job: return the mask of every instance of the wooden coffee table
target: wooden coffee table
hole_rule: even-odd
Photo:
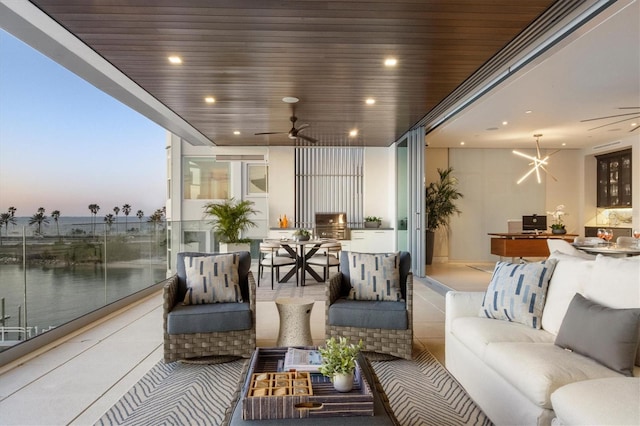
[[[374,426],[383,425],[391,425],[400,426],[387,403],[380,385],[375,378],[370,364],[364,356],[360,354],[358,361],[362,374],[370,385],[369,388],[373,397],[373,416],[351,416],[347,415],[336,417],[335,413],[330,417],[316,417],[289,419],[257,420],[243,420],[242,399],[246,392],[248,384],[252,371],[250,369],[242,380],[244,383],[240,396],[236,402],[231,420],[229,425],[245,425],[247,426],[259,424],[272,425],[291,425],[295,424],[312,425],[370,425]],[[255,365],[255,358],[260,349],[265,350],[264,348],[259,348],[251,361],[252,365]],[[266,350],[270,351],[278,348],[267,348]],[[287,350],[283,347],[282,354]]]

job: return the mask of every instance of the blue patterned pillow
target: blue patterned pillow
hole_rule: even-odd
[[[480,311],[480,316],[525,324],[537,329],[541,329],[541,319],[550,278],[557,263],[557,259],[549,259],[536,263],[513,264],[505,262],[497,262]]]
[[[367,254],[363,253],[349,252],[348,257],[351,289],[347,299],[356,300],[381,301],[403,301],[400,285],[400,279],[399,268],[400,258],[398,253],[382,254]]]
[[[187,289],[183,303],[186,305],[233,302],[243,302],[239,281],[238,269],[239,257],[237,254],[224,254],[226,255],[204,256],[195,257],[187,256],[184,257],[184,261],[186,273],[186,283]]]

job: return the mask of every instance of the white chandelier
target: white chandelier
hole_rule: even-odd
[[[536,157],[531,156],[520,152],[516,150],[513,150],[513,153],[517,155],[525,158],[530,161],[529,166],[532,166],[530,170],[520,178],[517,182],[518,185],[522,182],[533,173],[536,172],[537,181],[540,185],[541,181],[540,172],[541,169],[543,171],[556,181],[558,180],[544,167],[548,165],[548,161],[551,156],[560,150],[557,150],[550,154],[542,158],[540,151],[539,138],[543,136],[542,134],[536,134],[532,135],[536,138],[536,150],[537,154]]]

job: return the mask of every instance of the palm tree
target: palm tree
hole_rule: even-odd
[[[108,214],[104,216],[104,221],[107,226],[107,233],[110,233],[112,225],[113,225],[114,221],[114,215],[112,214]]]
[[[59,231],[59,223],[60,211],[58,210],[54,210],[53,212],[52,210],[51,216],[54,220],[56,224],[57,234],[58,238],[60,236]]]
[[[95,234],[95,222],[96,216],[100,208],[97,204],[90,204],[88,207],[92,215],[92,232],[94,236]]]
[[[144,216],[144,212],[142,210],[138,210],[136,214],[137,218],[138,217],[140,224],[139,230],[142,231],[142,220]]]
[[[122,210],[125,216],[125,233],[127,233],[128,225],[128,217],[131,211],[131,207],[129,204],[125,204],[122,206]]]
[[[6,234],[8,234],[8,225],[12,219],[13,220],[15,224],[15,219],[12,218],[10,213],[8,212],[6,213],[1,213],[0,216],[0,245],[2,244],[1,235],[1,231],[3,224],[6,228]]]
[[[44,213],[45,213],[45,209],[41,207],[37,210],[37,213],[32,216],[29,221],[29,225],[37,224],[37,234],[41,234],[41,229],[42,223],[48,224],[49,222],[48,218],[47,217]]]
[[[15,214],[17,210],[15,207],[11,206],[10,208],[9,206],[8,212],[13,220],[9,222],[11,223],[15,226],[17,223],[15,220]],[[7,225],[7,232],[8,230],[8,223]]]
[[[120,208],[117,206],[116,205],[113,209],[113,210],[115,214],[116,234],[118,231],[117,220],[119,212],[120,212]]]

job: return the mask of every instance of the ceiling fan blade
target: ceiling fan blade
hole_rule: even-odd
[[[314,138],[308,136],[297,134],[296,137],[307,141],[313,143],[319,142],[318,141],[318,140]]]
[[[632,112],[634,113],[617,114],[617,115],[606,116],[588,119],[582,120],[579,122],[587,122],[600,120],[605,119],[620,117],[625,116],[635,115],[639,114],[636,112]]]
[[[256,133],[253,135],[263,135],[280,134],[288,134],[288,132],[262,132],[260,133]]]
[[[310,125],[307,123],[300,125],[297,130],[300,131],[309,127]]]
[[[602,125],[589,129],[587,130],[590,131],[595,130],[600,128],[625,122],[636,118],[640,118],[640,114],[639,116],[637,112],[632,114],[624,114],[627,115],[634,115],[634,117],[630,117],[620,120]]]
[[[638,130],[639,128],[640,130],[640,126],[636,126],[632,129],[628,131],[631,132]]]

